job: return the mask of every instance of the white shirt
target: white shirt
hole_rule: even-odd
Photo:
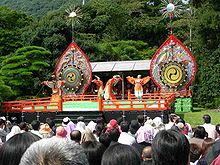
[[[215,125],[214,125],[210,123],[204,123],[202,126],[204,127],[206,132],[208,133],[208,137],[214,139],[218,138],[217,137],[217,133],[215,129]]]
[[[135,138],[133,136],[126,132],[121,132],[120,137],[119,135],[118,141],[119,143],[127,145],[131,145],[136,142]]]

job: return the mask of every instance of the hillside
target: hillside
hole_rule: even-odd
[[[78,0],[39,0],[1,0],[0,2],[0,6],[6,6],[15,10],[18,10],[26,13],[35,17],[41,17],[50,11],[55,11],[64,10],[70,7],[78,4],[82,1]]]

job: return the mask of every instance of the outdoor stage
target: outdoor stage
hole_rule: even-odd
[[[167,116],[171,110],[172,104],[175,100],[175,94],[162,94],[156,93],[154,94],[145,94],[141,100],[137,100],[134,95],[130,95],[130,99],[116,100],[104,100],[101,98],[99,98],[95,95],[83,95],[81,96],[64,98],[57,101],[51,101],[51,98],[42,98],[26,100],[15,101],[3,102],[3,111],[6,115],[8,117],[15,115],[22,121],[26,121],[29,122],[35,119],[39,120],[43,123],[46,117],[51,117],[58,120],[62,120],[65,116],[69,116],[72,120],[76,120],[78,116],[82,115],[88,120],[94,120],[97,116],[102,116],[108,121],[113,118],[117,118],[121,117],[127,120],[135,119],[138,114],[142,114],[150,117],[161,116],[167,122]]]

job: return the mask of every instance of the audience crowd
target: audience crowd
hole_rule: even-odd
[[[127,121],[123,118],[111,119],[107,124],[102,117],[98,117],[95,121],[86,122],[83,116],[78,117],[75,124],[69,117],[65,117],[61,123],[55,123],[52,119],[47,118],[44,124],[36,120],[29,123],[24,122],[18,123],[15,116],[9,121],[4,117],[0,117],[0,164],[3,165],[220,165],[220,124],[215,125],[211,124],[211,117],[207,114],[203,116],[204,123],[192,129],[191,125],[175,114],[169,114],[169,122],[165,124],[159,116],[152,119],[143,115],[138,115],[136,120]]]

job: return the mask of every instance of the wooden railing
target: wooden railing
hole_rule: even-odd
[[[77,96],[71,96],[73,97],[69,96],[64,96],[63,99],[64,102],[69,101],[99,101],[96,99],[98,99],[97,95],[81,95]]]
[[[3,102],[3,112],[53,112],[62,111],[62,102],[61,98],[59,101],[51,101],[51,100],[50,96],[49,98],[45,98],[29,99],[25,100],[13,101]]]
[[[175,95],[173,94],[168,95],[166,94],[147,94],[142,97],[144,98],[140,100],[136,100],[131,94],[131,99],[127,100],[116,100],[112,101],[108,100],[104,100],[101,98],[99,98],[99,110],[102,111],[115,111],[120,110],[118,111],[128,110],[132,111],[133,110],[170,110],[171,108],[171,104],[175,99]]]

